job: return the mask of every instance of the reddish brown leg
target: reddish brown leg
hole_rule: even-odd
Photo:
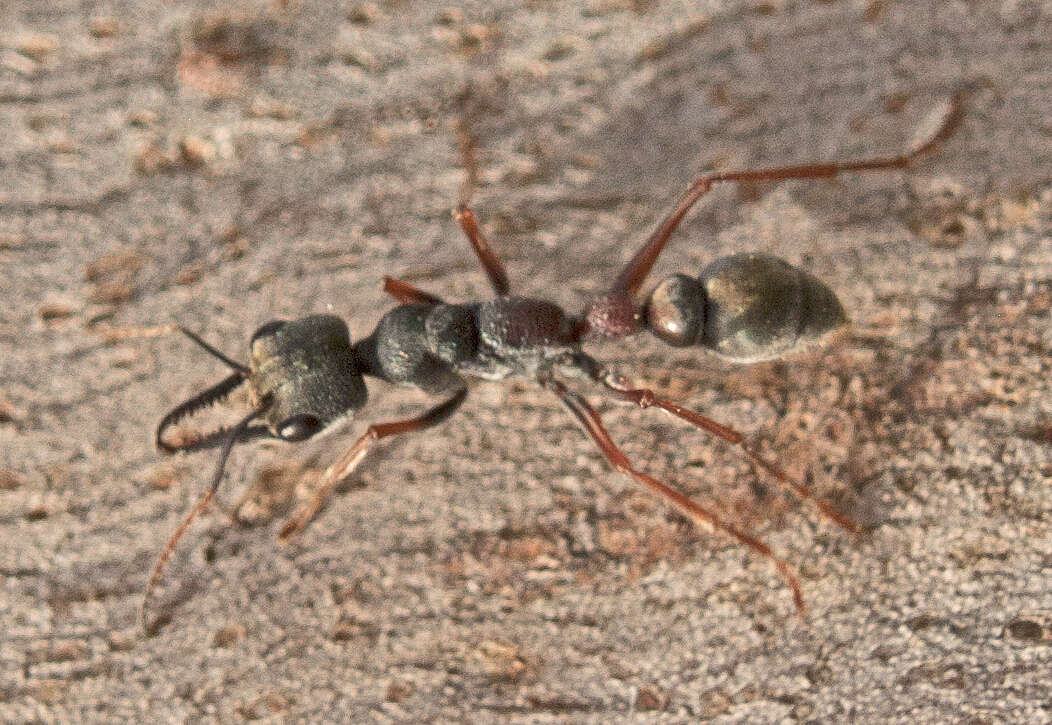
[[[264,411],[269,403],[264,400],[264,407],[249,414],[230,430],[225,440],[216,471],[208,489],[185,517],[169,538],[164,548],[158,557],[147,581],[138,615],[138,621],[142,631],[148,631],[146,624],[146,608],[151,595],[160,579],[166,564],[179,542],[195,519],[208,508],[215,495],[223,476],[226,462],[234,445],[249,428],[250,423]]]
[[[827,503],[816,497],[809,487],[792,477],[749,444],[742,433],[674,402],[657,396],[651,389],[636,388],[625,377],[614,374],[586,355],[580,354],[573,360],[573,366],[583,371],[592,379],[600,383],[614,396],[637,405],[642,409],[656,407],[703,430],[739,447],[749,459],[775,477],[779,484],[789,489],[799,498],[815,505],[820,513],[846,530],[857,534],[860,530],[856,523]]]
[[[465,171],[465,179],[461,186],[459,203],[465,206],[470,203],[479,179],[480,173],[476,150],[476,142],[468,121],[466,117],[461,116],[456,123],[457,144],[461,155]]]
[[[278,537],[284,541],[304,528],[320,509],[338,482],[350,474],[359,464],[378,441],[386,437],[418,431],[434,426],[448,418],[463,402],[467,394],[467,387],[460,390],[448,400],[430,409],[420,416],[387,423],[371,425],[365,433],[335,462],[326,469],[312,498],[302,506],[284,526]]]
[[[385,275],[383,288],[385,293],[404,304],[429,304],[433,305],[442,304],[443,300],[436,296],[426,292],[405,281]]]
[[[930,150],[953,134],[961,119],[965,91],[957,91],[942,112],[942,121],[929,137],[915,144],[906,152],[898,156],[854,161],[798,165],[765,169],[712,173],[700,176],[689,186],[687,192],[677,206],[660,224],[615,280],[610,292],[634,295],[650,271],[671,235],[694,204],[711,190],[715,184],[727,182],[757,182],[801,179],[832,178],[841,173],[888,169],[907,168],[920,155]]]
[[[510,285],[504,266],[480,230],[473,214],[468,206],[472,197],[479,178],[479,171],[474,134],[472,133],[468,116],[462,114],[456,124],[458,148],[460,152],[466,174],[460,193],[458,208],[453,213],[453,217],[460,225],[472,246],[497,295],[502,296],[509,294]],[[460,97],[460,103],[466,103],[470,92]]]
[[[824,516],[852,533],[858,533],[860,529],[856,523],[824,501],[816,497],[808,486],[790,476],[776,464],[765,457],[745,440],[745,436],[738,431],[666,399],[659,398],[649,389],[620,388],[606,381],[605,386],[614,394],[622,399],[634,403],[643,409],[653,406],[661,409],[740,448],[749,459],[775,477],[779,484],[790,489],[799,499],[812,502]]]
[[[495,292],[499,296],[508,295],[510,288],[509,281],[504,266],[480,230],[474,215],[465,204],[461,204],[453,213],[453,217],[460,225],[472,246]]]
[[[789,564],[774,554],[768,545],[722,519],[715,513],[700,506],[676,490],[656,479],[636,469],[628,458],[611,439],[598,413],[579,395],[569,390],[559,381],[549,376],[541,380],[542,384],[557,395],[574,416],[608,461],[614,468],[659,497],[678,511],[703,527],[721,530],[772,562],[791,591],[798,614],[803,615],[805,607],[798,578]]]

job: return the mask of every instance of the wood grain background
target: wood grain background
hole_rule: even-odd
[[[549,2],[203,3],[8,0],[0,6],[0,714],[2,722],[773,722],[989,723],[1047,721],[1052,663],[1050,300],[1052,293],[1052,11],[1047,2]],[[459,417],[426,435],[383,446],[295,543],[279,547],[274,534],[316,475],[367,423],[422,409],[423,396],[371,383],[371,403],[347,429],[304,446],[248,445],[235,452],[221,497],[242,523],[214,510],[193,528],[172,562],[154,612],[171,620],[144,639],[134,623],[145,574],[164,540],[208,480],[214,454],[161,458],[150,437],[162,413],[222,375],[221,366],[179,336],[106,342],[103,329],[182,323],[241,359],[250,333],[265,320],[331,310],[361,338],[391,304],[379,289],[383,274],[398,275],[453,300],[489,293],[450,215],[467,177],[457,139],[474,138],[478,180],[471,201],[521,293],[549,296],[573,311],[604,286],[696,172],[893,152],[905,146],[932,109],[963,83],[972,90],[961,129],[911,171],[713,192],[684,223],[657,272],[695,272],[718,255],[753,249],[777,254],[816,273],[838,291],[856,326],[833,350],[741,369],[646,338],[593,349],[620,369],[747,434],[873,530],[854,542],[781,493],[731,451],[663,417],[603,404],[610,431],[643,466],[754,530],[800,567],[810,611],[803,621],[769,565],[721,537],[699,532],[611,472],[555,401],[528,383],[477,384]]]

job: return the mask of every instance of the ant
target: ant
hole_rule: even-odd
[[[558,398],[611,466],[698,525],[725,533],[772,563],[790,591],[798,614],[806,608],[798,577],[788,562],[776,555],[766,543],[636,467],[612,439],[596,409],[562,380],[568,376],[594,383],[612,398],[644,408],[657,408],[731,444],[800,499],[814,504],[820,514],[848,532],[859,533],[859,526],[751,446],[742,433],[632,383],[583,351],[583,344],[597,338],[622,338],[646,330],[673,347],[700,346],[727,360],[743,364],[772,359],[821,343],[848,322],[837,296],[820,279],[776,257],[757,253],[735,254],[712,261],[696,278],[676,273],[663,281],[640,303],[636,295],[668,241],[689,210],[717,184],[831,178],[843,173],[906,168],[953,133],[962,116],[962,92],[957,92],[935,120],[937,128],[898,156],[705,174],[695,178],[679,202],[624,267],[604,294],[594,299],[580,315],[570,315],[550,301],[513,295],[504,266],[482,233],[472,211],[463,203],[452,213],[472,247],[496,297],[484,301],[449,303],[404,281],[385,276],[384,291],[400,303],[384,315],[371,335],[352,343],[346,322],[333,315],[313,315],[292,321],[276,320],[263,325],[250,337],[248,366],[230,359],[187,328],[174,327],[233,370],[224,380],[175,407],[160,421],[155,444],[166,453],[220,447],[219,461],[209,487],[171,535],[151,571],[139,613],[145,630],[145,608],[171,554],[193,520],[209,506],[221,482],[233,445],[261,437],[302,442],[361,410],[368,399],[364,378],[369,376],[446,398],[419,416],[372,425],[323,473],[314,495],[294,512],[279,534],[281,541],[304,529],[342,479],[351,474],[379,440],[432,428],[450,417],[468,396],[467,377],[498,381],[514,376],[530,379]],[[245,384],[252,410],[234,426],[191,437],[166,437],[168,430],[190,415],[223,399]]]

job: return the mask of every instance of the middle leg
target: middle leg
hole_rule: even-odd
[[[509,295],[510,285],[506,271],[502,263],[481,231],[473,213],[466,204],[462,204],[452,213],[453,217],[460,225],[471,245],[496,294],[500,296]]]

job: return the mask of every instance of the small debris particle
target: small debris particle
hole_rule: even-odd
[[[163,466],[154,471],[148,480],[148,484],[152,489],[162,491],[170,489],[179,479],[179,472],[174,468],[170,466]]]
[[[18,489],[24,485],[23,479],[14,472],[7,469],[0,469],[0,491],[10,491]]]
[[[480,670],[484,675],[492,681],[513,682],[521,680],[528,670],[526,662],[521,655],[517,645],[504,641],[488,640],[481,643],[473,653]]]
[[[25,412],[16,407],[14,404],[7,400],[0,398],[0,423],[13,423],[17,422],[25,416]]]
[[[485,45],[499,34],[496,29],[482,24],[471,24],[462,28],[460,32],[455,36],[454,43],[455,49],[464,54],[470,55],[481,51]]]
[[[1046,633],[1045,629],[1040,622],[1025,618],[1017,618],[1008,624],[1006,630],[1007,634],[1016,639],[1032,642],[1038,642],[1044,640],[1052,640],[1052,631]]]
[[[90,649],[86,643],[82,641],[69,641],[56,644],[47,654],[47,660],[51,662],[66,662],[85,659],[90,655]]]
[[[240,624],[231,624],[216,631],[213,637],[213,646],[223,648],[230,647],[244,637],[246,633],[245,627]]]
[[[654,686],[644,686],[639,688],[635,701],[635,708],[640,711],[655,711],[662,710],[666,707],[667,699],[664,693],[658,688]]]
[[[136,642],[136,635],[126,632],[111,632],[108,636],[107,643],[110,650],[114,652],[126,652],[131,651],[135,648]]]
[[[89,31],[93,37],[101,39],[115,36],[119,30],[119,26],[117,20],[111,17],[96,17],[91,20],[89,26]]]
[[[385,700],[389,702],[399,703],[406,699],[412,692],[412,686],[405,682],[398,680],[392,680],[388,685],[385,696]]]
[[[266,117],[278,120],[289,120],[295,116],[295,110],[292,106],[265,94],[259,94],[253,98],[247,110],[247,115],[258,118]]]
[[[753,4],[751,9],[754,14],[761,16],[770,16],[782,9],[782,3],[778,0],[764,0],[764,1]]]
[[[278,692],[269,692],[264,695],[264,703],[270,713],[276,713],[288,709],[290,703],[288,699]]]
[[[378,7],[372,3],[363,3],[349,10],[347,14],[347,19],[352,23],[362,25],[370,24],[378,18],[380,11]]]
[[[29,58],[41,64],[58,46],[58,41],[54,38],[50,36],[39,34],[25,35],[16,42],[16,49],[20,54]]]
[[[253,702],[242,702],[235,707],[235,711],[240,717],[246,721],[253,721],[258,720],[262,717],[256,707],[257,703]]]
[[[191,26],[190,34],[193,45],[201,52],[215,57],[223,63],[236,63],[246,61],[266,61],[276,50],[273,37],[277,27],[272,20],[262,17],[235,17],[223,14],[215,14],[197,19]]]
[[[448,8],[440,12],[435,18],[435,23],[439,25],[445,26],[460,25],[463,21],[463,11],[459,8]]]
[[[34,522],[43,520],[48,517],[49,513],[46,507],[41,503],[30,508],[23,514],[26,521]]]
[[[48,303],[41,306],[38,311],[39,318],[45,322],[50,322],[67,319],[76,312],[72,306],[62,303]]]
[[[358,68],[369,73],[375,72],[380,68],[380,64],[375,56],[367,50],[363,48],[356,48],[343,51],[340,55],[340,59],[345,65]]]
[[[654,38],[644,44],[636,58],[637,63],[644,63],[656,61],[667,55],[685,42],[703,33],[709,26],[712,20],[707,16],[702,15],[689,20],[681,27],[668,34]]]
[[[177,273],[174,280],[176,284],[185,286],[195,284],[201,277],[204,271],[204,264],[201,262],[194,262],[183,266]]]
[[[870,23],[878,22],[885,14],[888,4],[888,0],[872,0],[865,8],[862,15],[863,20]]]
[[[331,635],[332,640],[338,642],[344,642],[356,640],[363,637],[374,638],[379,635],[379,627],[375,622],[353,618],[348,618],[338,622]]]
[[[507,543],[506,548],[506,556],[510,559],[527,563],[531,562],[541,555],[551,550],[551,546],[547,540],[539,536],[529,536],[516,539]]]
[[[942,621],[935,616],[927,613],[912,618],[907,621],[907,626],[914,632],[926,630],[934,625],[938,624]]]
[[[130,112],[127,118],[128,124],[134,127],[141,128],[148,128],[157,124],[159,117],[157,113],[151,110],[145,109]]]
[[[90,282],[95,282],[95,288],[87,299],[97,304],[118,304],[131,298],[135,293],[135,281],[140,269],[147,260],[135,250],[123,250],[108,254],[89,264],[84,269],[84,279]]]
[[[145,258],[137,252],[132,250],[109,253],[85,266],[84,279],[91,282],[99,282],[109,277],[127,272],[137,272],[145,262]]]
[[[701,698],[702,709],[700,714],[702,718],[713,718],[729,711],[731,706],[731,699],[726,693],[718,689],[714,689],[704,693]]]
[[[130,299],[134,293],[134,289],[131,284],[119,281],[99,283],[89,298],[92,303],[99,304],[118,304],[126,301]]]
[[[179,140],[178,145],[181,158],[188,167],[194,168],[203,166],[214,159],[216,155],[216,150],[214,145],[196,136],[188,135]]]
[[[558,61],[569,57],[577,51],[580,41],[576,38],[561,38],[553,42],[543,56],[544,60],[551,61]]]
[[[884,108],[888,113],[897,114],[903,110],[911,97],[910,93],[906,91],[896,91],[887,94],[884,99]]]
[[[0,66],[9,70],[22,76],[29,77],[35,75],[40,65],[31,59],[21,54],[9,51],[0,53]]]

